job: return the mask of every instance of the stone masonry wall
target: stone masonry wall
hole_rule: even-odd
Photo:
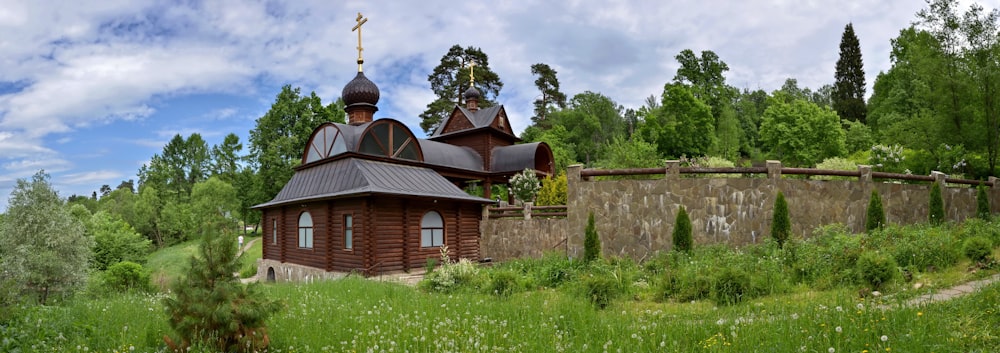
[[[788,203],[793,234],[797,237],[808,237],[813,229],[823,225],[841,222],[857,233],[863,230],[871,189],[879,190],[888,223],[909,224],[927,222],[930,183],[906,184],[872,181],[869,167],[860,167],[862,177],[849,180],[810,180],[780,176],[780,163],[771,161],[768,166],[768,177],[742,178],[683,177],[676,171],[658,179],[593,181],[581,178],[581,166],[571,166],[568,171],[568,214],[566,219],[484,219],[482,227],[481,255],[499,261],[520,257],[537,257],[548,251],[564,251],[571,257],[582,257],[584,232],[589,211],[594,212],[598,232],[602,242],[602,252],[607,256],[627,256],[640,261],[672,247],[671,235],[678,207],[684,204],[691,219],[695,244],[725,243],[737,246],[762,242],[769,238],[774,199],[779,191],[783,192]],[[947,220],[960,221],[975,215],[976,189],[968,187],[942,187]],[[1000,211],[1000,187],[993,187],[989,191],[993,213]],[[938,182],[944,185],[944,174],[936,173]]]

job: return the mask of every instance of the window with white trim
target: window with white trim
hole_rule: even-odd
[[[299,216],[298,227],[298,248],[306,248],[310,249],[313,248],[313,223],[312,218],[309,212],[304,212]]]
[[[421,247],[438,247],[443,245],[444,241],[444,229],[443,220],[440,214],[435,211],[428,211],[423,217],[421,223]]]
[[[344,249],[353,249],[353,219],[352,215],[344,215],[344,230],[345,244]]]
[[[277,223],[276,219],[272,219],[272,244],[277,244]]]

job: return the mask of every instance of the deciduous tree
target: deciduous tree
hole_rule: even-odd
[[[88,263],[92,255],[92,238],[86,237],[83,225],[73,217],[50,183],[47,173],[40,171],[29,180],[19,179],[9,198],[6,218],[0,227],[0,265],[5,270],[0,272],[0,276],[12,279],[19,291],[37,296],[38,302],[44,304],[51,294],[69,293],[83,285],[87,277]]]

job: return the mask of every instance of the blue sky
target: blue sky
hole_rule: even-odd
[[[0,210],[6,209],[7,197],[16,180],[44,169],[61,195],[83,194],[136,177],[137,171],[175,134],[201,133],[209,144],[218,144],[227,133],[236,133],[244,144],[256,118],[266,112],[284,83],[307,92],[316,91],[325,102],[332,102],[356,72],[356,35],[350,31],[358,11],[370,19],[364,26],[365,74],[381,88],[378,117],[395,117],[420,135],[418,116],[433,98],[426,77],[451,45],[478,46],[490,56],[490,65],[506,84],[499,96],[518,132],[531,120],[531,102],[537,95],[529,65],[542,61],[556,69],[564,92],[571,96],[587,90],[603,93],[626,107],[640,107],[647,95],[659,95],[678,67],[673,56],[684,49],[715,51],[729,66],[728,83],[741,88],[775,90],[789,77],[812,89],[832,82],[843,26],[852,21],[861,42],[869,88],[878,72],[889,68],[890,39],[911,23],[925,2],[913,0],[839,1],[581,1],[555,2],[535,0],[513,2],[441,1],[111,1],[0,1],[0,101]],[[993,0],[980,3],[990,8],[998,5]]]

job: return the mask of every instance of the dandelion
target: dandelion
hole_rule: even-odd
[[[800,316],[796,313],[793,313],[791,316],[791,317],[793,320],[797,320],[799,317]]]
[[[858,310],[863,310],[864,308],[864,307],[863,303],[858,303],[856,306]]]
[[[842,328],[841,326],[837,326],[835,329],[836,332],[838,333],[842,333]]]
[[[923,313],[922,312],[918,312],[917,315],[919,317],[923,315]]]
[[[828,353],[834,353],[836,352],[835,348],[831,347],[829,348],[828,349]]]
[[[880,339],[882,342],[886,342],[888,339],[889,338],[885,335],[882,335],[880,338]]]

